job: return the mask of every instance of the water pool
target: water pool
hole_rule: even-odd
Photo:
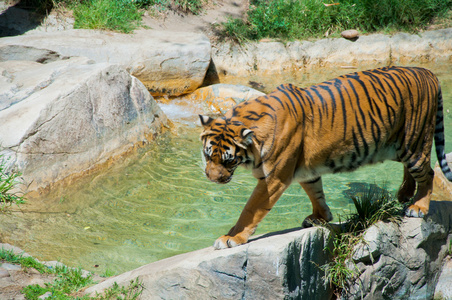
[[[171,118],[179,118],[176,134],[167,134],[157,139],[156,143],[104,172],[79,181],[75,186],[55,190],[41,199],[35,199],[8,214],[0,214],[0,239],[23,248],[27,252],[43,260],[59,260],[68,265],[77,266],[102,274],[106,272],[120,273],[160,259],[212,245],[217,237],[227,232],[236,221],[256,182],[249,172],[239,167],[232,182],[225,185],[217,185],[206,180],[200,161],[201,147],[199,140],[200,126],[194,125],[198,117],[181,113],[176,106],[162,106]],[[387,161],[386,163],[362,168],[352,173],[336,174],[323,177],[324,187],[328,202],[335,216],[348,212],[351,208],[351,201],[344,195],[352,183],[368,183],[386,186],[388,190],[395,192],[402,180],[402,164]],[[311,211],[311,204],[301,187],[295,183],[287,191],[260,225],[257,234],[300,226],[301,222]],[[452,67],[429,66],[439,76],[443,87],[445,106],[446,150],[452,152]],[[351,71],[337,70],[326,74],[305,74],[297,79],[284,79],[304,87]],[[265,84],[265,79],[252,79],[264,83],[269,91],[280,82],[270,79]],[[234,83],[248,84],[246,80]]]

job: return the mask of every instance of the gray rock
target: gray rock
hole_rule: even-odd
[[[285,298],[296,299],[329,299],[333,293],[323,278],[323,272],[318,268],[329,260],[328,252],[324,250],[328,243],[328,232],[320,228],[313,228],[272,234],[266,237],[259,237],[242,246],[223,250],[215,250],[211,247],[162,260],[109,279],[86,290],[86,294],[100,293],[116,282],[122,286],[137,278],[141,281],[144,289],[140,299],[281,299]]]
[[[452,299],[452,258],[450,255],[445,261],[440,275],[438,281],[438,283],[435,290],[435,299]]]
[[[29,191],[37,190],[48,186],[57,181],[68,180],[100,167],[128,152],[138,145],[145,143],[160,131],[162,127],[167,125],[166,117],[142,83],[119,66],[106,63],[96,64],[90,59],[79,57],[73,57],[49,62],[45,64],[32,61],[13,60],[0,62],[0,119],[3,127],[0,133],[0,153],[10,169],[14,165],[22,174]]]
[[[434,61],[439,62],[449,62],[452,56],[452,28],[448,28],[416,34],[399,33],[392,36],[377,34],[362,36],[354,42],[341,38],[322,39],[314,42],[304,41],[296,41],[285,44],[277,42],[248,43],[244,45],[238,45],[223,43],[212,49],[212,58],[220,79],[230,76],[238,76],[245,77],[253,75],[264,76],[272,74],[299,74],[307,70],[315,70],[320,72],[322,68],[335,68],[343,66],[353,66],[360,69],[371,68],[396,64],[422,63]]]
[[[364,237],[364,243],[356,247],[353,258],[357,264],[358,273],[350,288],[342,294],[342,299],[433,299],[438,279],[452,236],[452,223],[450,217],[452,213],[452,202],[442,202],[432,201],[428,216],[424,219],[416,218],[404,218],[400,224],[380,222],[368,229]]]
[[[63,56],[71,57],[75,56],[86,57],[98,63],[106,62],[119,65],[136,77],[150,90],[153,95],[164,95],[175,96],[193,91],[201,85],[203,81],[210,62],[210,54],[211,48],[209,40],[203,34],[193,33],[163,32],[152,30],[138,30],[133,34],[124,34],[91,30],[74,29],[65,31],[39,32],[12,37],[0,38],[0,47],[25,46],[54,51]]]

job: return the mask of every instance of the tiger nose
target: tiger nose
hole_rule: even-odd
[[[225,183],[229,181],[230,177],[230,173],[226,170],[223,168],[217,168],[211,169],[207,168],[206,170],[206,174],[209,180],[213,181],[211,182],[221,183]]]

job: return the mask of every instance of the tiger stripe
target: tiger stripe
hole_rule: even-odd
[[[313,206],[313,212],[302,224],[307,227],[311,221],[321,220],[330,221],[332,216],[324,197],[321,178],[322,174],[353,171],[363,165],[390,160],[401,162],[404,167],[404,178],[398,193],[398,201],[406,201],[414,196],[413,203],[406,211],[407,216],[421,217],[428,213],[434,173],[430,166],[431,152],[434,139],[438,161],[445,176],[452,182],[452,173],[445,159],[445,151],[442,95],[439,81],[433,73],[423,68],[387,67],[378,69],[352,73],[303,89],[290,84],[280,85],[270,94],[237,105],[222,117],[217,119],[201,116],[204,131],[201,136],[203,143],[207,177],[214,182],[223,183],[229,182],[236,167],[241,164],[251,167],[254,176],[258,179],[258,183],[236,224],[227,235],[220,237],[215,243],[216,248],[228,247],[244,243],[292,181],[298,181],[309,196]]]

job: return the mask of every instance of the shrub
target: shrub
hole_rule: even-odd
[[[74,28],[97,29],[112,30],[127,33],[131,32],[141,25],[142,13],[134,3],[127,1],[116,0],[112,1],[106,0],[88,0],[90,1],[85,1],[81,4],[74,5],[74,17],[75,19]]]

